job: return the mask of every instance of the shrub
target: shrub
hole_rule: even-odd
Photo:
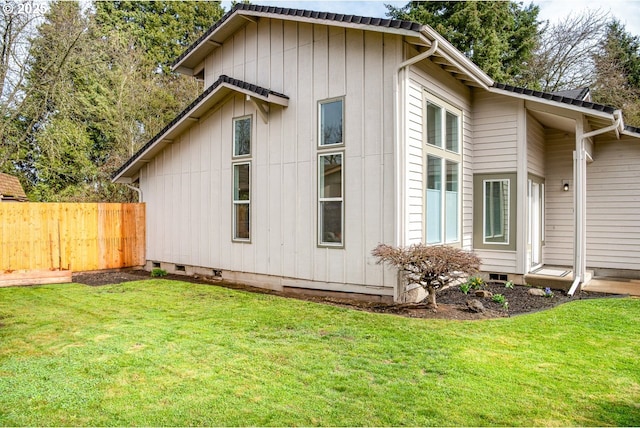
[[[476,290],[484,288],[485,284],[485,282],[481,277],[475,276],[468,279],[467,282],[472,289]]]
[[[428,291],[429,303],[433,308],[437,308],[436,299],[436,290],[455,281],[473,274],[479,270],[480,260],[475,254],[458,248],[443,245],[433,246],[427,246],[423,244],[415,244],[408,247],[395,247],[380,243],[371,253],[378,259],[378,263],[385,263],[396,268],[404,273],[406,280],[411,284],[418,284]]]
[[[494,294],[492,297],[492,301],[500,304],[504,304],[506,300],[505,296],[501,294]]]
[[[492,301],[502,305],[505,310],[509,310],[508,309],[509,304],[504,295],[500,294],[494,294],[492,297]]]
[[[159,268],[153,268],[151,272],[151,277],[163,277],[167,275],[167,271]]]
[[[460,289],[465,295],[468,294],[471,288],[471,286],[468,282],[460,285]]]
[[[514,285],[512,281],[507,281],[505,284],[505,288],[509,289],[513,289],[514,287]]]

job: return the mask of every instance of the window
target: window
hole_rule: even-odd
[[[453,152],[458,153],[459,151],[459,139],[458,132],[459,128],[458,121],[458,116],[452,113],[447,111],[446,114],[446,149]]]
[[[483,204],[484,218],[483,243],[502,244],[509,244],[509,220],[510,182],[507,178],[500,180],[484,180]]]
[[[445,162],[446,166],[446,176],[445,201],[445,211],[446,215],[445,222],[446,227],[445,236],[445,242],[449,243],[458,241],[459,239],[458,227],[459,223],[458,219],[459,217],[459,164],[448,160]]]
[[[233,157],[242,157],[251,155],[251,137],[252,119],[250,115],[246,117],[238,118],[233,120],[233,144],[234,142],[233,153]]]
[[[461,218],[460,167],[462,159],[460,152],[460,135],[461,111],[426,93],[426,100],[425,143],[423,147],[425,171],[425,200],[424,239],[426,244],[459,243]]]
[[[427,102],[427,143],[435,146],[442,147],[442,109],[438,106],[430,102]]]
[[[343,114],[343,100],[341,99],[334,100],[322,101],[319,105],[319,128],[318,145],[322,147],[327,146],[334,146],[343,144],[344,127]]]
[[[441,219],[442,209],[442,159],[432,156],[427,156],[427,179],[426,202],[427,213],[426,214],[426,244],[434,244],[442,242],[442,238],[441,227],[442,223]]]
[[[511,232],[516,230],[517,210],[516,195],[513,191],[518,175],[514,172],[506,172],[504,173],[474,174],[473,208],[473,246],[477,249],[483,249],[505,251],[516,251],[517,241],[517,235]]]
[[[233,165],[233,178],[234,182],[233,197],[233,240],[249,241],[250,237],[250,179],[251,165],[248,161],[247,163],[239,163]]]
[[[232,164],[233,172],[233,240],[248,242],[250,241],[250,204],[251,194],[250,190],[251,184],[251,161],[244,161],[246,162]],[[246,116],[233,119],[233,158],[251,158],[252,125],[252,116]]]
[[[328,153],[326,154],[319,154],[318,161],[318,179],[319,189],[318,194],[319,200],[318,207],[319,241],[319,245],[336,246],[342,246],[343,242],[343,207],[343,153]]]

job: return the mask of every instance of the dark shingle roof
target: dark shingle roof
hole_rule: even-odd
[[[495,82],[493,87],[511,92],[553,101],[594,110],[611,114],[613,114],[616,108],[604,105],[569,97],[558,94],[550,93],[523,88]]]
[[[326,12],[268,6],[263,6],[244,3],[238,3],[217,22],[210,28],[183,53],[176,59],[173,65],[177,64],[217,29],[223,25],[236,11],[240,10],[261,13],[268,13],[281,15],[332,21],[342,23],[346,23],[375,26],[379,27],[409,30],[419,32],[423,25],[418,23],[402,20],[367,17]]]
[[[217,88],[224,83],[231,85],[243,90],[249,91],[261,96],[266,97],[273,95],[284,98],[289,99],[289,97],[262,87],[229,77],[225,75],[221,75],[216,82],[211,85],[160,131],[122,165],[112,176],[112,179],[116,177],[134,162],[139,156],[156,143],[175,125],[189,115],[194,108]]]
[[[584,88],[580,88],[569,90],[556,91],[552,92],[552,94],[561,96],[580,100],[584,100],[588,93],[589,93],[589,89],[590,88],[586,87]]]
[[[638,127],[633,126],[629,125],[625,125],[625,130],[631,132],[635,133],[640,134],[640,128]]]

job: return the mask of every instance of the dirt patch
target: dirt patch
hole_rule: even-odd
[[[581,292],[572,297],[567,296],[565,292],[560,290],[552,290],[553,297],[529,295],[530,287],[524,286],[505,287],[503,283],[488,283],[482,288],[493,295],[501,294],[509,305],[493,301],[491,297],[476,297],[474,289],[465,295],[458,286],[439,291],[437,295],[438,308],[436,312],[425,304],[391,304],[375,302],[365,302],[342,298],[302,295],[304,294],[279,292],[245,285],[212,280],[207,278],[168,274],[165,279],[219,286],[251,292],[276,295],[371,312],[393,314],[406,317],[419,318],[470,320],[505,317],[534,312],[551,308],[566,302],[575,300],[610,297],[610,294]],[[105,271],[73,274],[73,282],[93,286],[98,286],[150,279],[150,273],[142,270],[122,270],[120,271]],[[468,309],[467,302],[473,299],[479,300],[485,308],[484,312],[474,312]]]

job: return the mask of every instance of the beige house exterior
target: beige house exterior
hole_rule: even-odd
[[[640,185],[634,166],[640,164],[640,130],[624,125],[621,111],[589,102],[588,93],[546,94],[496,83],[430,27],[408,22],[242,4],[238,4],[184,53],[175,63],[175,70],[205,81],[203,93],[115,173],[113,180],[139,189],[147,208],[147,268],[159,267],[178,273],[207,275],[273,289],[345,293],[370,299],[402,301],[413,297],[394,272],[377,264],[370,251],[379,243],[406,245],[417,243],[453,245],[478,252],[484,275],[524,283],[530,274],[549,266],[567,269],[574,291],[596,270],[634,275],[640,266]]]

